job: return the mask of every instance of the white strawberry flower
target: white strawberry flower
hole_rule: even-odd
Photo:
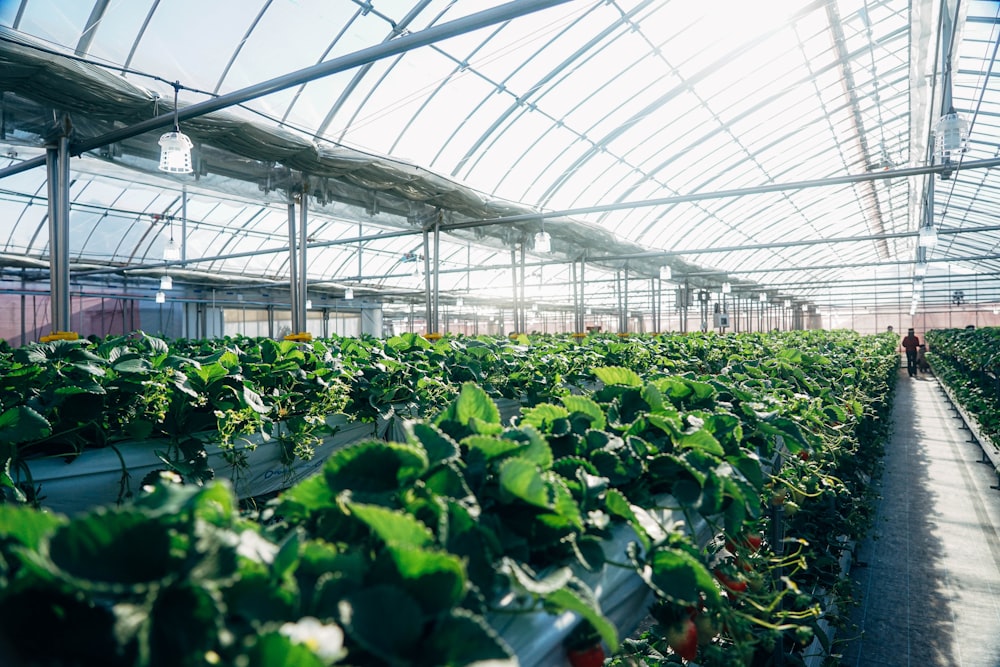
[[[342,629],[334,624],[325,624],[315,617],[308,616],[302,618],[296,623],[286,623],[281,626],[280,633],[288,638],[294,643],[303,644],[324,661],[331,662],[343,657],[346,653],[343,647],[344,635]]]

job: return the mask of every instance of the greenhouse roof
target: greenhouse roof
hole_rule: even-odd
[[[309,194],[309,280],[338,289],[351,286],[387,295],[422,296],[425,230],[441,225],[440,290],[504,300],[511,290],[511,266],[520,247],[527,253],[526,289],[540,302],[563,303],[580,260],[586,260],[589,299],[613,302],[617,271],[643,281],[668,264],[676,281],[710,289],[729,281],[735,290],[817,304],[907,298],[919,262],[929,266],[927,281],[995,279],[1000,267],[1000,182],[994,169],[1000,146],[1000,86],[990,77],[1000,38],[1000,3],[992,1],[827,0],[763,3],[681,0],[523,0],[507,4],[481,0],[208,0],[0,1],[0,88],[3,92],[0,264],[8,274],[46,276],[48,253],[46,172],[45,145],[69,126],[72,160],[70,243],[74,280],[156,271],[171,238],[184,238],[183,278],[209,283],[264,284],[288,280],[289,196]],[[176,93],[179,127],[195,141],[195,174],[171,176],[157,170],[158,138],[171,128]],[[944,165],[935,148],[935,124],[953,107],[969,126],[967,148]],[[940,235],[936,247],[918,247],[918,229],[931,225]],[[545,230],[554,238],[551,254],[533,248],[534,233]]]

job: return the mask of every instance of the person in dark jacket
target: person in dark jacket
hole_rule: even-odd
[[[907,365],[907,370],[910,377],[915,377],[917,374],[917,363],[918,349],[921,344],[919,339],[915,334],[913,328],[909,328],[906,336],[902,339],[901,344],[906,353]]]

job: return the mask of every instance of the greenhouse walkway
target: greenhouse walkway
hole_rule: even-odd
[[[848,642],[834,649],[842,654],[842,666],[1000,667],[1000,491],[990,488],[998,483],[992,467],[978,462],[982,453],[935,378],[929,374],[910,379],[901,368],[893,411],[894,430],[887,448],[874,526],[869,539],[859,546],[852,573],[862,600],[852,614],[855,627],[839,630],[837,640]]]

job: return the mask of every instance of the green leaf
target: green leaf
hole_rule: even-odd
[[[517,455],[534,463],[544,470],[550,469],[553,462],[553,455],[552,450],[539,431],[534,426],[526,425],[520,429],[520,433],[528,437],[529,444]]]
[[[36,440],[46,437],[51,434],[51,426],[46,419],[32,408],[25,406],[15,406],[4,411],[0,416],[0,441],[14,444]]]
[[[279,498],[279,514],[289,519],[303,518],[312,512],[333,506],[335,502],[335,496],[323,475],[314,475],[284,491]]]
[[[697,504],[702,492],[702,487],[697,483],[689,479],[679,479],[671,486],[671,495],[685,507],[693,507]]]
[[[0,540],[14,540],[32,550],[37,551],[45,538],[52,534],[57,528],[67,523],[66,518],[61,515],[38,511],[28,507],[5,504],[0,504]]]
[[[367,525],[371,531],[386,543],[391,545],[395,544],[415,546],[424,546],[432,543],[434,539],[432,532],[424,524],[414,517],[401,511],[392,510],[381,506],[356,503],[347,503],[348,507],[353,514]]]
[[[662,412],[665,408],[664,399],[662,394],[654,383],[648,382],[642,389],[641,396],[649,406],[650,412],[654,414]],[[673,406],[670,406],[673,413]]]
[[[525,444],[521,442],[509,439],[497,437],[481,435],[474,435],[466,437],[462,440],[461,444],[467,447],[471,450],[477,450],[481,452],[487,461],[504,456],[508,454],[525,448]]]
[[[326,667],[327,662],[323,661],[304,644],[294,643],[287,637],[275,632],[258,635],[247,653],[247,660],[246,667]]]
[[[245,404],[259,414],[265,414],[270,410],[263,402],[259,394],[251,389],[248,385],[244,384],[242,390],[243,400]]]
[[[434,426],[423,422],[407,423],[406,428],[416,441],[421,445],[427,453],[429,464],[432,465],[456,459],[459,455],[459,446],[453,439]]]
[[[562,396],[561,400],[570,413],[581,413],[591,418],[591,428],[599,430],[605,429],[606,425],[606,420],[604,412],[598,404],[588,397],[576,395]]]
[[[388,547],[395,562],[397,569],[403,580],[403,587],[420,605],[424,612],[430,617],[443,613],[460,603],[465,594],[466,578],[462,560],[458,556],[449,553],[418,548],[410,545],[399,544]]]
[[[149,647],[152,666],[172,667],[189,663],[191,656],[201,656],[216,645],[224,616],[223,611],[206,589],[195,585],[179,585],[160,591],[156,597],[149,614]]]
[[[842,408],[834,404],[828,404],[823,407],[823,411],[829,421],[834,422],[845,422],[847,419],[847,414]]]
[[[618,651],[618,636],[616,627],[603,615],[594,601],[589,602],[569,588],[565,587],[550,593],[544,596],[545,602],[550,605],[566,610],[575,612],[591,624],[612,652]]]
[[[340,623],[350,637],[367,651],[391,664],[409,664],[412,656],[419,655],[419,643],[424,631],[425,619],[421,607],[413,598],[401,589],[386,585],[379,585],[357,591],[348,596],[339,604],[339,615]]]
[[[152,366],[148,359],[132,356],[130,357],[123,357],[111,366],[116,373],[133,374],[147,374],[152,370]]]
[[[52,563],[61,571],[77,579],[96,583],[119,584],[123,586],[149,584],[177,574],[178,561],[172,556],[171,532],[168,527],[140,512],[131,510],[111,511],[101,508],[62,527],[50,538],[50,555]]]
[[[54,392],[58,396],[67,396],[83,394],[91,394],[100,395],[106,393],[105,389],[99,384],[92,380],[81,380],[70,386],[65,385],[57,387]]]
[[[606,385],[640,388],[644,386],[644,382],[638,374],[630,369],[619,367],[598,367],[593,369],[594,375],[602,382]]]
[[[522,425],[530,425],[541,431],[548,431],[555,420],[569,416],[569,412],[561,406],[544,403],[536,406],[523,413],[519,423]]]
[[[451,403],[447,409],[440,414],[434,423],[438,425],[446,421],[453,421],[465,426],[470,426],[476,420],[489,424],[500,424],[500,414],[495,404],[483,389],[472,383],[464,383],[456,400]]]
[[[454,610],[435,624],[433,632],[427,641],[426,654],[434,657],[434,664],[443,667],[462,667],[478,665],[482,667],[515,667],[519,664],[513,653],[494,629],[481,618],[464,609]]]
[[[301,540],[299,531],[291,531],[282,541],[271,565],[271,571],[274,577],[279,579],[293,572],[298,563]]]
[[[125,431],[128,436],[135,440],[145,440],[149,438],[153,432],[154,426],[151,422],[143,420],[131,420],[125,426]]]
[[[699,604],[699,594],[703,594],[713,602],[720,598],[712,576],[705,566],[689,553],[680,549],[662,548],[654,552],[649,562],[650,568],[642,573],[645,580],[661,596],[674,603],[685,606]]]
[[[540,579],[515,560],[504,556],[499,569],[512,577],[514,583],[525,592],[532,595],[541,596],[547,595],[566,586],[573,577],[572,570],[568,567],[555,568]]]
[[[334,494],[350,489],[354,494],[393,492],[412,482],[427,470],[428,464],[427,456],[423,449],[406,444],[377,441],[365,441],[334,452],[324,466],[324,475]]]
[[[608,512],[626,520],[636,533],[644,550],[647,551],[651,548],[651,540],[647,532],[639,521],[626,497],[618,489],[609,489],[606,494],[605,499],[605,507]]]
[[[404,352],[413,349],[429,349],[433,346],[427,340],[418,334],[411,332],[405,332],[397,336],[394,336],[386,340],[386,346],[398,351]]]
[[[507,502],[518,499],[532,505],[546,509],[550,507],[549,491],[548,486],[544,480],[538,467],[530,461],[519,458],[514,458],[505,461],[501,464],[499,472],[499,481],[501,492],[501,499]]]
[[[728,459],[731,465],[742,474],[748,482],[758,489],[762,489],[764,484],[764,478],[759,459],[755,454],[746,454],[739,457],[732,457]]]
[[[681,434],[677,439],[675,444],[680,448],[685,449],[697,449],[710,454],[720,457],[724,456],[725,452],[723,448],[716,438],[704,428],[699,429]]]

